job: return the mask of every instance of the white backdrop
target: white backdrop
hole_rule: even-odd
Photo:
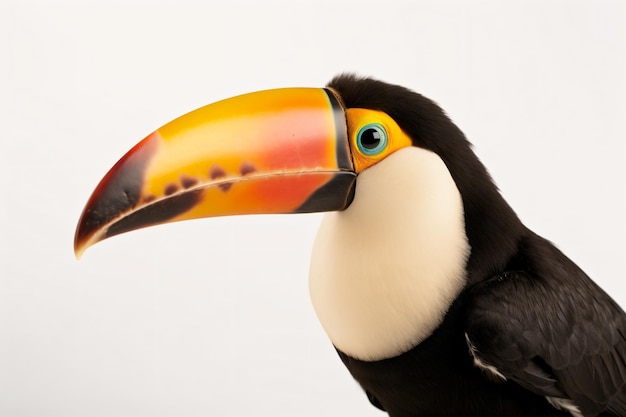
[[[322,86],[337,72],[354,71],[410,87],[438,101],[467,134],[503,192],[525,223],[557,244],[625,307],[626,301],[624,278],[626,111],[626,9],[621,1],[544,1],[523,5],[504,1],[456,2],[340,1],[240,2],[35,2],[4,0],[0,5],[0,175],[0,416],[37,416],[379,416],[341,364],[316,319],[309,302],[307,286],[308,256],[321,215],[220,218],[168,225],[120,236],[91,248],[78,263],[71,247],[75,225],[87,198],[102,176],[122,154],[153,129],[196,107],[240,93],[275,87]]]

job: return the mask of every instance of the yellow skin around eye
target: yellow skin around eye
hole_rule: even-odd
[[[412,146],[412,141],[401,129],[393,119],[384,112],[373,110],[357,108],[346,109],[346,115],[347,119],[350,142],[355,170],[359,173],[382,160],[394,152],[405,147]],[[372,123],[380,124],[385,130],[387,135],[387,145],[381,152],[375,155],[367,155],[362,153],[357,144],[357,136],[361,128]]]

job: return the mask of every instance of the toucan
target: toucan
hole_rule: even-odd
[[[442,416],[626,416],[626,316],[622,308],[554,245],[527,228],[504,199],[466,137],[437,104],[411,89],[370,78],[344,74],[334,77],[325,88],[290,88],[261,91],[226,99],[192,111],[154,131],[124,155],[103,178],[86,204],[75,233],[75,251],[78,257],[88,246],[114,235],[152,225],[188,219],[241,214],[326,212],[313,246],[309,277],[310,295],[315,312],[344,365],[361,386],[370,402],[393,417]]]

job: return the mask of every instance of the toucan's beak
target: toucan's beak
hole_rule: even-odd
[[[78,257],[88,247],[111,236],[143,227],[169,222],[197,218],[239,214],[294,213],[342,210],[350,204],[356,176],[350,155],[344,110],[331,90],[297,88],[263,91],[231,98],[195,110],[167,124],[151,134],[129,151],[103,178],[91,196],[82,214],[75,235],[75,252]]]

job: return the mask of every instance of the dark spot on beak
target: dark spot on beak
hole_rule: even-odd
[[[256,169],[254,165],[250,163],[245,162],[241,164],[240,169],[240,173],[243,177],[244,176],[248,174],[253,173],[257,170]]]
[[[231,188],[233,184],[232,182],[225,182],[217,185],[220,189],[220,190],[224,192],[228,192]]]
[[[178,189],[178,185],[171,183],[165,187],[164,194],[167,196],[174,194]]]
[[[197,184],[197,179],[183,175],[182,177],[181,175],[181,182],[182,186],[186,189],[190,188]]]
[[[153,195],[146,195],[143,199],[143,203],[149,203],[155,200],[157,198]]]
[[[216,165],[213,165],[210,170],[210,174],[209,174],[211,179],[217,179],[226,176],[226,171],[222,168]]]

